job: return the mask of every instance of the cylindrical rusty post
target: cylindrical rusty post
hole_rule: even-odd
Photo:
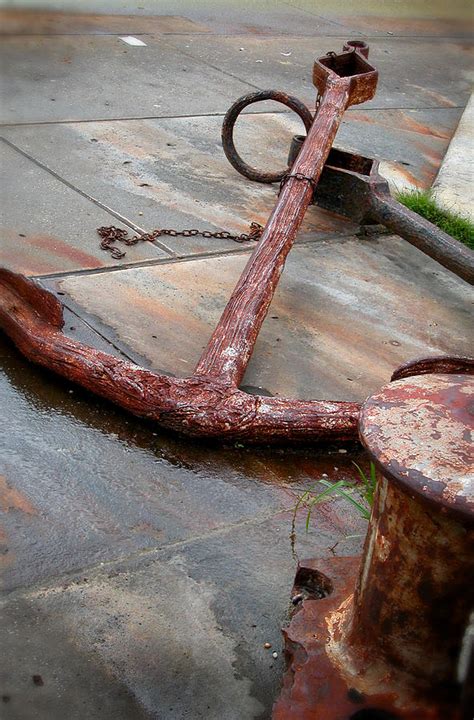
[[[450,270],[470,284],[474,284],[474,253],[467,247],[415,212],[404,206],[392,198],[386,186],[377,188],[374,183],[370,199],[369,217],[372,221],[382,224],[397,234],[442,265]]]
[[[366,401],[361,411],[359,429],[361,440],[378,470],[378,484],[361,563],[355,558],[335,558],[330,561],[301,561],[294,587],[303,576],[312,576],[312,585],[322,587],[324,599],[307,598],[284,633],[289,666],[281,697],[274,709],[274,720],[453,720],[464,720],[469,696],[458,669],[463,641],[474,606],[474,456],[472,438],[474,419],[474,376],[467,374],[437,374],[409,377],[392,382]]]
[[[360,418],[360,437],[381,475],[366,540],[361,568],[351,608],[347,612],[343,644],[352,655],[355,651],[362,666],[381,661],[398,671],[417,695],[425,694],[433,701],[447,702],[458,694],[456,671],[463,636],[474,606],[474,456],[472,440],[474,417],[474,379],[469,375],[423,375],[391,383],[364,404]]]

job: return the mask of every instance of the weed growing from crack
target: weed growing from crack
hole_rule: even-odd
[[[315,492],[315,486],[308,489],[299,498],[293,510],[290,538],[293,555],[295,556],[296,528],[296,519],[299,508],[303,507],[307,509],[305,525],[306,532],[308,532],[312,513],[315,506],[327,500],[332,496],[338,496],[343,498],[354,506],[365,520],[369,520],[373,504],[376,485],[376,469],[374,463],[370,461],[370,468],[368,476],[357,463],[353,462],[360,476],[361,484],[356,486],[346,480],[342,480],[332,483],[322,478],[319,482],[325,489],[319,492]]]

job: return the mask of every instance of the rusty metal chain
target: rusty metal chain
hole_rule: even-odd
[[[119,249],[114,243],[120,242],[128,246],[132,246],[143,241],[153,241],[161,236],[182,237],[191,237],[200,236],[205,238],[228,239],[237,243],[241,243],[260,240],[263,230],[263,226],[255,222],[250,222],[249,233],[233,234],[227,231],[212,231],[192,229],[188,229],[179,231],[174,229],[157,229],[151,232],[140,235],[129,236],[128,232],[124,229],[113,226],[104,226],[97,229],[97,232],[101,239],[100,246],[102,250],[109,252],[114,259],[122,259],[127,253]]]
[[[289,180],[293,179],[299,181],[304,181],[308,182],[311,186],[314,192],[316,190],[317,184],[314,178],[305,175],[301,173],[286,173],[282,178],[280,184],[278,195],[280,195],[282,190],[284,186]]]

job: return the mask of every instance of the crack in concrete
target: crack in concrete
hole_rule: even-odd
[[[283,513],[292,513],[292,507],[282,506],[271,513],[265,513],[253,518],[215,528],[205,533],[193,536],[151,548],[145,548],[139,551],[94,564],[81,567],[51,578],[49,583],[35,583],[30,586],[21,586],[5,592],[0,599],[0,607],[4,606],[13,601],[20,598],[32,598],[47,593],[61,592],[76,584],[81,583],[75,578],[82,578],[84,573],[88,573],[88,584],[91,580],[91,573],[98,579],[105,572],[121,563],[137,561],[144,557],[157,560],[169,551],[176,548],[185,547],[193,543],[226,534],[232,531],[243,527],[261,524]],[[130,571],[125,569],[115,574],[126,574]]]
[[[70,189],[77,193],[114,217],[121,222],[134,230],[140,234],[146,234],[146,230],[137,225],[131,220],[127,218],[71,183],[46,165],[25,151],[21,148],[4,137],[0,137],[1,141],[45,171]],[[154,244],[172,257],[177,256],[172,249],[155,239]]]

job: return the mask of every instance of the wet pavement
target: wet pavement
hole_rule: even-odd
[[[62,718],[66,701],[70,718],[204,717],[217,718],[266,717],[278,690],[282,669],[280,627],[286,620],[295,561],[289,537],[294,506],[303,489],[315,485],[324,472],[329,478],[356,478],[351,458],[365,459],[356,447],[343,454],[336,447],[305,450],[225,447],[181,440],[104,403],[89,394],[25,363],[8,342],[1,340],[1,407],[11,421],[1,440],[3,473],[0,482],[1,528],[0,545],[4,602],[0,613],[3,654],[9,658],[0,671],[1,692],[8,700],[2,709],[6,718]],[[322,507],[307,535],[302,514],[298,519],[296,550],[300,556],[314,552],[350,554],[359,550],[366,524],[343,502],[334,500]],[[39,687],[32,678],[38,674],[43,680]],[[271,651],[263,649],[265,641],[272,644]]]
[[[250,221],[266,222],[277,188],[250,183],[235,172],[222,153],[220,134],[223,113],[235,98],[256,88],[279,87],[314,105],[311,75],[313,58],[353,37],[367,38],[382,77],[375,101],[347,112],[335,144],[379,158],[392,183],[427,187],[432,183],[469,95],[472,72],[466,15],[460,2],[450,15],[443,3],[397,3],[396,17],[391,3],[327,3],[319,16],[311,3],[173,3],[142,1],[139,7],[124,1],[117,16],[111,3],[83,2],[83,16],[6,12],[4,53],[10,69],[2,105],[3,165],[7,179],[3,186],[2,264],[32,276],[59,295],[66,305],[66,332],[94,346],[149,367],[179,375],[190,373],[252,248],[223,240],[166,238],[129,247],[122,261],[100,251],[96,227],[113,224],[139,233],[158,227],[246,230]],[[1,646],[7,661],[0,668],[0,716],[10,720],[51,720],[74,719],[196,718],[240,720],[269,718],[282,676],[280,627],[286,622],[296,557],[327,557],[359,553],[366,524],[349,504],[333,498],[315,509],[309,532],[305,532],[305,512],[297,514],[295,549],[289,540],[297,497],[322,478],[357,480],[352,460],[368,465],[360,447],[254,448],[195,442],[165,432],[24,361],[8,340],[0,338],[0,406],[4,414],[0,475]],[[424,354],[468,353],[473,341],[468,320],[473,298],[466,284],[400,239],[386,234],[357,237],[354,224],[312,206],[292,253],[243,383],[251,392],[360,401],[384,384],[397,364]],[[300,120],[267,103],[244,114],[237,129],[237,146],[260,167],[284,166],[291,135],[301,132]],[[120,36],[137,35],[146,45],[132,48]]]

